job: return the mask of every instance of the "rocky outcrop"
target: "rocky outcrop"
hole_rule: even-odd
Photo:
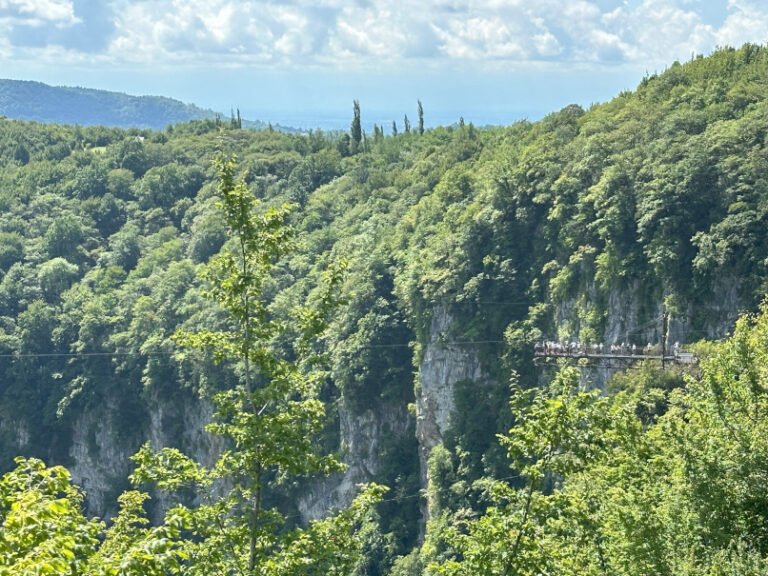
[[[88,513],[108,516],[115,511],[116,497],[128,484],[128,477],[134,467],[130,459],[144,441],[148,441],[156,449],[168,446],[176,447],[197,461],[209,466],[213,464],[222,448],[221,440],[206,433],[203,428],[211,420],[212,410],[209,403],[201,400],[190,392],[182,392],[173,398],[162,398],[156,395],[150,397],[146,407],[147,417],[133,423],[125,422],[126,416],[116,400],[108,400],[79,413],[72,423],[72,440],[69,452],[70,470],[74,482],[85,490]],[[154,496],[155,508],[160,512],[169,506],[161,493]]]
[[[456,383],[467,381],[483,382],[485,377],[475,349],[452,342],[453,317],[444,307],[435,311],[431,322],[429,341],[423,346],[418,370],[415,400],[416,434],[418,442],[422,489],[428,486],[427,464],[431,451],[440,444],[451,425],[451,417],[455,409],[454,396]],[[342,458],[347,467],[345,472],[316,482],[298,502],[299,511],[305,520],[324,516],[330,510],[342,507],[349,503],[356,493],[358,484],[374,480],[382,464],[380,446],[385,436],[409,434],[411,416],[404,405],[382,403],[358,415],[342,408],[340,415],[340,427]],[[424,509],[425,519],[429,511]]]
[[[114,511],[116,495],[125,487],[132,468],[130,456],[147,440],[155,447],[176,446],[199,462],[212,465],[222,448],[220,442],[206,433],[203,428],[211,419],[211,407],[189,391],[176,390],[171,398],[153,395],[143,398],[142,416],[133,423],[113,398],[73,413],[68,451],[48,458],[51,463],[68,463],[75,482],[86,491],[89,514],[108,515]],[[461,330],[447,307],[438,307],[433,313],[428,337],[421,347],[415,391],[415,424],[422,490],[429,486],[427,462],[433,449],[442,443],[454,414],[456,384],[468,381],[487,385],[490,377],[484,372],[476,347],[458,344],[454,335]],[[357,493],[359,484],[376,480],[382,466],[381,448],[383,439],[413,434],[413,416],[405,402],[382,401],[361,413],[354,413],[341,405],[339,417],[340,454],[347,468],[344,472],[310,483],[295,502],[304,521],[321,517],[331,510],[345,507]],[[638,283],[613,290],[604,301],[603,342],[657,342],[660,336],[661,298],[650,298]],[[739,287],[737,282],[724,278],[715,283],[711,300],[670,315],[667,341],[686,343],[702,338],[719,338],[729,333],[740,311]],[[30,427],[26,422],[8,417],[0,419],[0,432],[13,443],[18,453],[23,453],[30,440]],[[577,297],[555,306],[555,323],[563,330],[580,330]],[[584,371],[585,385],[602,387],[623,364],[617,361],[609,366],[594,366]],[[549,371],[543,368],[539,377],[545,380]],[[165,503],[160,498],[155,500],[162,509]],[[428,518],[430,511],[423,509],[424,519]]]
[[[560,333],[551,336],[568,340],[578,339],[584,327],[582,319],[584,302],[592,303],[601,302],[602,314],[602,333],[596,336],[606,344],[634,343],[641,346],[648,343],[659,344],[661,340],[663,314],[667,314],[666,345],[670,346],[677,342],[684,344],[703,339],[719,339],[729,335],[739,315],[745,311],[739,294],[740,284],[738,279],[723,277],[714,281],[710,295],[695,304],[689,304],[681,310],[665,305],[663,295],[658,287],[650,287],[638,281],[632,282],[629,286],[612,288],[606,297],[599,297],[592,282],[588,283],[581,292],[555,305],[553,319]]]
[[[103,403],[93,409],[79,413],[73,422],[72,441],[69,452],[70,470],[74,482],[85,491],[88,514],[107,515],[114,510],[116,504],[115,499],[121,489],[126,487],[127,478],[131,470],[130,456],[138,449],[137,442],[120,437],[115,431],[121,429],[115,421],[119,416],[118,407],[111,403]]]
[[[416,389],[416,434],[418,439],[422,487],[428,487],[427,461],[433,448],[442,442],[444,435],[451,424],[451,416],[454,410],[454,388],[457,383],[469,380],[479,382],[484,380],[481,364],[475,350],[451,342],[453,318],[445,308],[438,308],[434,313],[431,322],[429,340],[423,347],[422,357],[419,363],[418,382]],[[430,512],[425,509],[425,520]]]
[[[354,414],[343,406],[340,410],[340,438],[342,462],[346,465],[345,471],[317,481],[304,491],[297,504],[303,520],[306,521],[327,516],[330,511],[346,507],[358,493],[360,484],[375,481],[382,465],[381,454],[382,443],[388,436],[402,436],[408,432],[411,416],[405,406],[388,403],[383,403],[360,414]]]

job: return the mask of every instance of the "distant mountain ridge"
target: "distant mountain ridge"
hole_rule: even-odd
[[[0,79],[0,114],[13,119],[37,121],[43,123],[89,125],[100,125],[123,128],[147,128],[161,130],[170,124],[216,117],[216,112],[170,98],[159,96],[134,96],[118,92],[78,87],[53,86],[35,81]],[[243,126],[250,128],[267,128],[264,122],[243,120]],[[293,130],[276,126],[275,128],[287,131]],[[229,121],[229,117],[222,120]]]

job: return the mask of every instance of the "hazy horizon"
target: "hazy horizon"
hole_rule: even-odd
[[[477,124],[505,124],[525,117],[534,119],[573,103],[586,107],[636,87],[645,74],[663,70],[676,60],[686,61],[696,54],[710,54],[717,46],[738,46],[746,42],[764,43],[768,37],[768,6],[756,0],[542,0],[533,4],[514,0],[418,0],[324,0],[244,1],[222,0],[153,0],[6,0],[0,2],[0,68],[6,78],[85,87],[142,95],[166,96],[224,113],[239,107],[245,117],[305,127],[315,118],[327,126],[345,127],[353,100],[358,99],[369,123],[401,123],[403,114],[415,116],[416,99],[424,102],[426,125],[453,123],[461,116]]]

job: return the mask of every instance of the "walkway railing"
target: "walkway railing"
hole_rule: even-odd
[[[693,364],[698,361],[692,353],[683,351],[679,349],[673,350],[670,355],[644,349],[635,349],[627,348],[604,351],[592,350],[588,347],[537,347],[534,352],[534,358],[567,358],[597,360],[624,360],[628,361],[651,360],[684,364]]]

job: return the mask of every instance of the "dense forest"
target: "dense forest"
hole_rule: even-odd
[[[0,79],[0,115],[13,119],[58,124],[69,124],[85,126],[101,126],[125,128],[144,128],[160,130],[177,123],[203,119],[215,119],[223,114],[209,109],[205,109],[170,98],[153,96],[134,96],[119,92],[67,86],[51,86],[40,82]],[[221,121],[230,124],[236,123],[243,128],[268,129],[268,123],[258,120],[240,118],[240,111],[232,108]],[[293,128],[276,125],[282,131],[299,132]]]
[[[50,86],[39,82],[2,79],[0,83],[0,114],[12,119],[27,120],[46,123],[77,124],[86,126],[99,125],[115,127],[164,129],[167,125],[179,122],[215,117],[215,113],[171,98],[147,96],[132,96],[122,93],[76,87]]]
[[[421,102],[411,111],[417,122],[365,135],[360,126],[361,104],[354,102],[349,133],[255,131],[209,119],[177,124],[160,131],[0,121],[0,468],[0,574],[579,574],[764,574],[768,565],[766,464],[768,312],[760,306],[768,288],[768,48],[749,45],[674,65],[603,105],[567,107],[536,122],[481,128],[463,122],[424,131]],[[628,370],[596,370],[573,360],[534,362],[534,346],[544,339],[643,346],[665,339],[693,348],[701,362],[687,366],[635,362]]]

